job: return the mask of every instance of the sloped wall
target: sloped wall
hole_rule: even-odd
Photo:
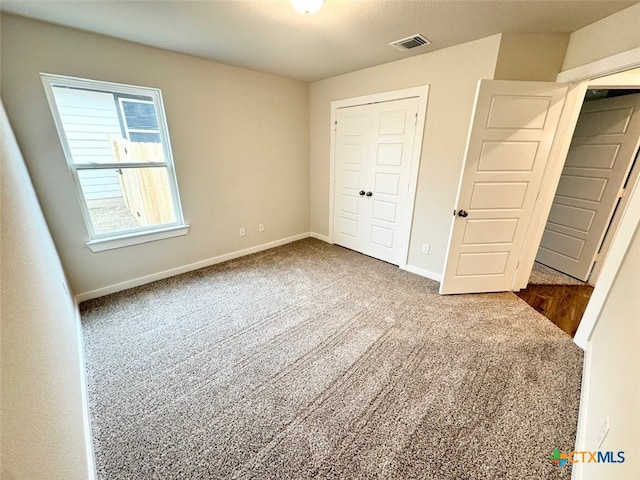
[[[640,402],[640,385],[637,380],[635,369],[640,362],[638,343],[640,336],[640,325],[638,321],[640,281],[640,225],[638,227],[612,286],[589,342],[589,367],[582,382],[590,387],[584,392],[583,407],[580,420],[584,427],[584,449],[597,450],[597,440],[603,424],[608,418],[610,429],[599,451],[627,452],[624,463],[582,464],[582,479],[600,479],[604,478],[629,479],[640,478],[640,462],[637,457],[640,441],[638,437],[638,426],[640,422],[640,414],[637,407]]]
[[[1,476],[3,480],[86,480],[91,478],[87,454],[88,438],[83,416],[82,370],[76,306],[68,292],[64,273],[3,106],[0,104],[2,180],[1,219],[1,336]]]

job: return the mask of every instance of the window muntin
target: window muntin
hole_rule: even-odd
[[[156,89],[42,74],[43,83],[71,172],[74,178],[91,242],[131,237],[185,227],[180,202],[160,91]]]
[[[126,137],[131,141],[140,142],[160,142],[160,134],[154,105],[152,101],[134,99],[119,97],[119,103]]]

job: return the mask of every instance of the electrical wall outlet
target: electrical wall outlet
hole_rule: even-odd
[[[263,232],[265,231],[265,227],[262,223],[258,225],[258,230],[259,232]]]
[[[430,245],[425,243],[425,244],[422,245],[422,253],[425,254],[429,254],[430,249]]]
[[[240,227],[240,236],[242,237],[246,235],[246,231],[245,227]]]

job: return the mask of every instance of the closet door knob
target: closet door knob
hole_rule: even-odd
[[[367,193],[366,191],[366,196],[369,197],[370,197],[374,194],[370,191],[368,191]]]
[[[363,190],[359,191],[359,195],[362,196],[366,195],[365,194],[365,192],[366,191]]]

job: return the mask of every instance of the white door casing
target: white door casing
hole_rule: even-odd
[[[524,243],[524,239],[554,138],[567,90],[566,85],[556,83],[480,80],[478,86],[459,189],[455,212],[440,290],[441,294],[507,291],[511,289]],[[461,211],[468,213],[465,217],[457,215]]]
[[[584,281],[588,279],[600,247],[637,151],[640,137],[640,93],[586,102],[582,108],[538,252],[536,260],[544,264]]]
[[[340,108],[336,110],[334,211],[333,239],[335,243],[397,265],[401,264],[406,250],[402,235],[411,214],[409,210],[410,180],[419,104],[419,97]]]

